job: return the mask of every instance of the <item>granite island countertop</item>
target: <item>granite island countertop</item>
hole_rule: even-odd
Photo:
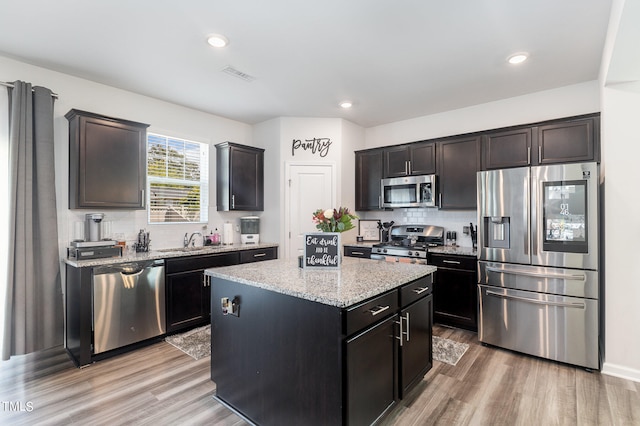
[[[319,269],[299,268],[297,259],[280,259],[254,263],[206,269],[205,274],[211,277],[216,277],[308,300],[342,308],[350,306],[433,273],[437,268],[431,265],[386,262],[382,260],[361,259],[344,257],[339,269]]]
[[[77,260],[66,258],[62,262],[74,267],[88,267],[112,265],[149,260],[164,259],[200,255],[205,255],[247,250],[270,248],[271,247],[277,247],[280,245],[273,243],[259,243],[257,244],[240,244],[192,247],[187,249],[181,248],[172,248],[156,250],[152,250],[148,252],[137,253],[133,252],[124,252],[122,256],[96,259]]]

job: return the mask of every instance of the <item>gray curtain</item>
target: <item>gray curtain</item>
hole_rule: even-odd
[[[51,90],[41,87],[33,87],[28,83],[16,81],[9,90],[9,158],[10,212],[6,299],[2,359],[7,360],[13,355],[25,354],[62,344],[63,332],[62,298],[58,244],[54,164],[53,96]]]

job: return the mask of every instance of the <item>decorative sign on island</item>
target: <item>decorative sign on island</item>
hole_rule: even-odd
[[[313,267],[314,268],[340,268],[340,233],[326,233],[310,233],[304,234],[304,257],[302,265],[305,268]]]

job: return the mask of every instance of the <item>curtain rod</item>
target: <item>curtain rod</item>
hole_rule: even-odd
[[[10,88],[14,88],[14,84],[13,83],[5,82],[0,81],[0,85]],[[52,92],[52,94],[51,96],[56,99],[58,99],[58,94]],[[33,92],[33,89],[32,90]]]

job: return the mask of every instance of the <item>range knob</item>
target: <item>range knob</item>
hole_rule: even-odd
[[[409,255],[407,256],[411,256],[414,254],[410,251],[409,250],[407,254]]]
[[[383,249],[382,251],[383,253],[387,253],[387,249]]]

